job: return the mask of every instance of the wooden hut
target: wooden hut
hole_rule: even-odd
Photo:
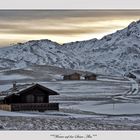
[[[0,109],[5,110],[11,111],[32,110],[44,111],[47,110],[59,110],[59,104],[57,103],[50,103],[49,100],[49,96],[54,95],[59,95],[58,93],[50,89],[38,84],[35,84],[27,88],[26,88],[19,90],[16,88],[15,88],[15,84],[13,85],[15,89],[12,89],[14,90],[10,92],[12,93],[10,94],[3,99],[0,104]]]
[[[72,73],[74,74],[65,75],[63,76],[63,80],[80,80],[80,76],[82,76],[78,73]]]
[[[96,80],[97,79],[97,75],[95,74],[86,74],[85,76],[85,80]]]

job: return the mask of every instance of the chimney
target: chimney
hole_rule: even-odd
[[[13,84],[13,91],[16,91],[17,89],[16,85],[16,81],[14,81]]]

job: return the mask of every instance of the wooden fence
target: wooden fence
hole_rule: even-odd
[[[11,105],[4,104],[0,104],[0,110],[12,111],[11,110]]]
[[[11,104],[9,105],[5,104],[1,104],[0,107],[1,110],[14,111],[38,111],[53,110],[59,110],[59,103],[23,103],[19,104]]]

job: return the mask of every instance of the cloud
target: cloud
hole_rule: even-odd
[[[9,42],[10,38],[12,38],[12,42],[14,39],[16,43],[19,39],[17,36],[21,36],[23,37],[19,40],[27,40],[27,38],[32,39],[36,36],[36,39],[42,39],[39,37],[51,37],[55,39],[54,41],[61,42],[68,42],[70,38],[74,40],[79,39],[77,40],[81,40],[82,36],[86,36],[90,38],[91,38],[91,34],[97,35],[101,36],[110,32],[117,31],[115,30],[121,29],[127,26],[130,22],[134,20],[138,20],[140,16],[140,10],[85,10],[72,10],[74,11],[63,10],[59,11],[55,10],[51,10],[47,11],[43,10],[5,10],[0,10],[0,40],[4,39],[5,40],[0,42],[4,42]],[[62,39],[65,38],[65,40]],[[75,37],[77,36],[78,38]]]
[[[118,17],[127,16],[139,16],[140,12],[139,10],[0,10],[0,18],[9,19],[10,17],[10,21],[12,19],[16,20],[21,19],[39,19],[46,18],[57,19],[71,17],[98,17],[96,18],[105,17],[114,17],[120,16]]]
[[[49,28],[49,25],[47,29],[43,28],[41,28],[31,27],[31,28],[27,26],[23,26],[7,25],[6,28],[3,28],[3,25],[0,25],[0,33],[7,34],[25,34],[29,35],[36,34],[42,35],[46,34],[51,35],[78,35],[82,34],[95,33],[99,33],[104,32],[111,29],[114,29],[114,27],[109,27],[111,26],[105,27],[87,27],[89,26],[84,27],[80,26],[80,25],[76,27],[68,27],[62,28],[64,27],[58,28]]]

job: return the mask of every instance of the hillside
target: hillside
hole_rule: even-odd
[[[3,48],[0,49],[0,69],[16,69],[28,67],[34,65],[48,65],[55,66],[63,68],[86,70],[102,74],[112,74],[119,75],[136,69],[140,69],[140,62],[139,64],[140,56],[140,21],[132,22],[129,26],[124,29],[115,32],[115,33],[105,36],[101,40],[93,39],[91,40],[68,43],[61,45],[46,39],[47,40],[35,40],[24,43],[19,43],[15,45]]]

